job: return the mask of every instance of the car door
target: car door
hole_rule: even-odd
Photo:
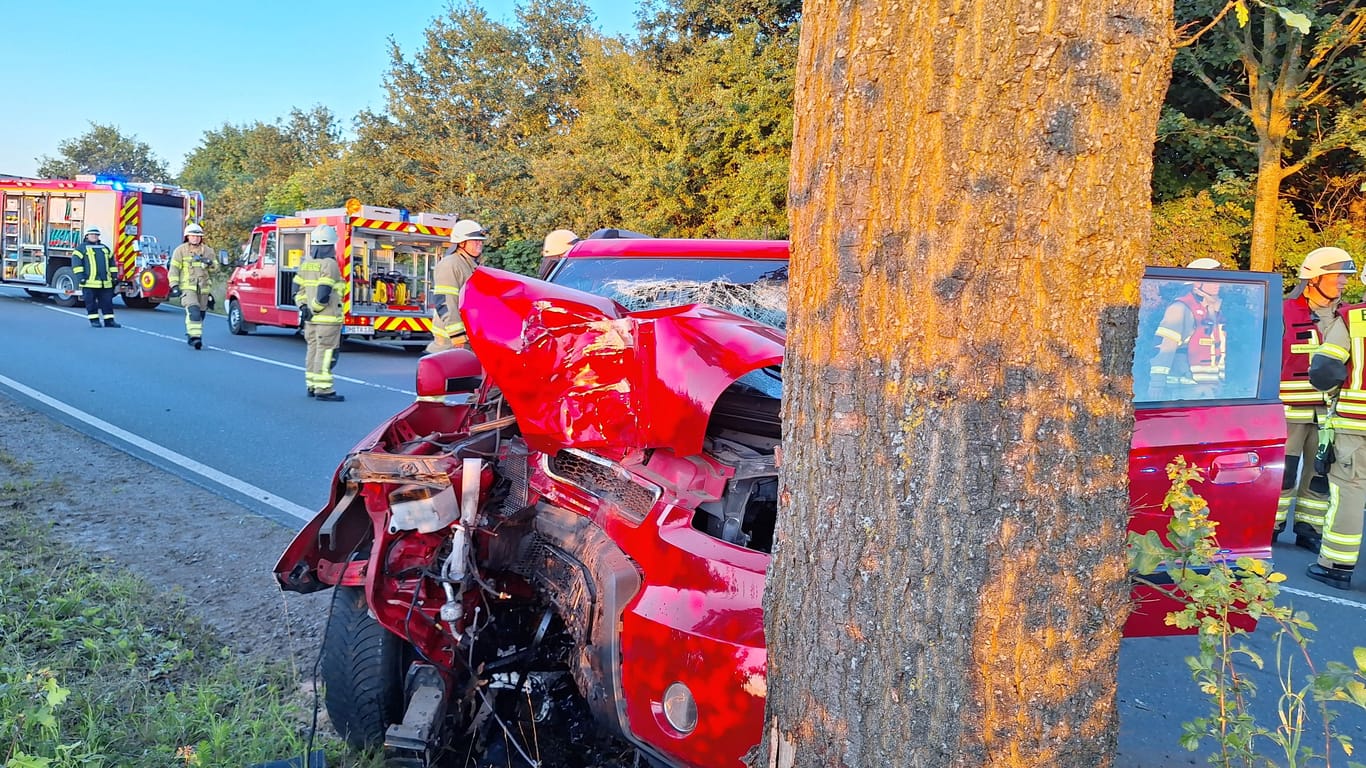
[[[1279,274],[1220,270],[1148,268],[1142,281],[1134,360],[1134,429],[1129,461],[1131,532],[1155,531],[1165,536],[1170,515],[1161,505],[1170,486],[1165,467],[1179,456],[1201,469],[1204,479],[1193,487],[1208,503],[1220,548],[1229,562],[1244,556],[1269,559],[1276,506],[1284,470],[1285,418],[1278,394],[1280,369],[1282,279]],[[1178,605],[1159,588],[1135,586],[1136,605],[1124,631],[1128,637],[1178,634],[1163,618]],[[1163,339],[1170,341],[1164,354]]]

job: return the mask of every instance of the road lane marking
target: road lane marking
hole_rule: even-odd
[[[1366,610],[1366,603],[1363,603],[1355,601],[1291,587],[1281,585],[1279,591],[1283,593],[1288,593],[1320,600],[1334,604],[1339,605],[1356,608],[1360,610]]]
[[[208,349],[250,360],[301,372],[306,369],[302,366],[207,344]],[[415,397],[417,392],[342,375],[333,374],[334,380],[370,387]],[[184,337],[177,337],[124,324],[122,329],[158,338],[184,343]],[[82,313],[68,309],[52,306],[42,306],[46,309],[82,318],[87,317]]]
[[[199,476],[303,521],[312,520],[316,512],[157,444],[4,376],[0,374],[0,383],[12,389],[101,431],[172,463]]]

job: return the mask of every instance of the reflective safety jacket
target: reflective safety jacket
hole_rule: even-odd
[[[1311,423],[1326,413],[1327,403],[1323,393],[1315,389],[1309,381],[1310,357],[1323,341],[1318,319],[1305,298],[1301,296],[1283,301],[1284,327],[1282,341],[1280,398],[1285,407],[1286,420],[1291,423]],[[1329,324],[1337,321],[1335,312],[1330,318]]]
[[[113,288],[117,276],[117,270],[111,249],[102,243],[93,243],[83,242],[72,251],[72,269],[80,286],[84,288]]]
[[[308,306],[313,314],[310,322],[332,324],[339,324],[343,323],[342,310],[343,291],[345,284],[341,276],[339,267],[334,257],[310,258],[300,266],[295,279],[296,290],[295,303],[299,306]]]
[[[1336,383],[1338,390],[1335,412],[1328,422],[1336,429],[1358,434],[1366,434],[1366,340],[1366,304],[1342,306],[1338,311],[1338,317],[1342,320],[1326,330],[1324,343],[1311,355],[1311,377],[1317,389],[1331,393]],[[1325,375],[1324,371],[1336,371],[1334,376]]]
[[[1176,300],[1169,308],[1155,332],[1158,350],[1152,360],[1150,371],[1152,384],[1174,386],[1216,385],[1224,380],[1226,342],[1223,322],[1217,310],[1210,310],[1196,295],[1188,294]],[[1163,346],[1172,351],[1163,353]]]
[[[184,291],[207,292],[210,288],[210,272],[216,270],[217,264],[214,258],[214,252],[202,241],[198,247],[185,242],[176,248],[171,258],[168,276],[171,285],[179,287]]]
[[[442,326],[445,335],[458,341],[464,341],[458,337],[464,336],[465,328],[459,313],[457,304],[460,291],[477,267],[477,263],[465,253],[455,250],[443,257],[433,269],[433,291],[436,296],[437,323]]]

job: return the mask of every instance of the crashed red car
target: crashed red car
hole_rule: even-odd
[[[297,536],[275,568],[283,589],[308,592],[335,586],[321,663],[328,712],[336,728],[356,746],[380,745],[414,765],[436,765],[449,753],[480,755],[478,765],[532,764],[555,749],[549,731],[569,729],[575,746],[556,765],[600,765],[629,752],[656,766],[735,766],[759,739],[766,693],[762,592],[779,509],[776,449],[780,443],[787,248],[781,241],[587,240],[577,245],[544,282],[484,267],[465,286],[460,307],[473,347],[423,358],[417,373],[419,400],[362,439],[336,471],[330,502]],[[1165,465],[1180,454],[1210,472],[1204,487],[1228,555],[1267,558],[1283,460],[1284,423],[1278,398],[1279,292],[1276,276],[1206,271],[1200,279],[1222,281],[1229,345],[1219,385],[1192,399],[1138,399],[1130,468],[1135,530],[1164,530]],[[1157,320],[1174,295],[1190,284],[1187,270],[1151,270],[1145,278],[1135,368],[1138,391],[1148,393],[1146,363]],[[1126,634],[1170,634],[1161,589],[1144,586]],[[584,725],[620,740],[593,742]]]

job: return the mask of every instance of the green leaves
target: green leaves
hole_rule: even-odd
[[[171,179],[163,161],[153,155],[149,146],[131,136],[124,136],[115,126],[90,122],[91,129],[80,136],[58,142],[58,158],[43,157],[37,170],[38,176],[54,178],[72,178],[79,174],[110,175],[137,182],[166,182]]]

